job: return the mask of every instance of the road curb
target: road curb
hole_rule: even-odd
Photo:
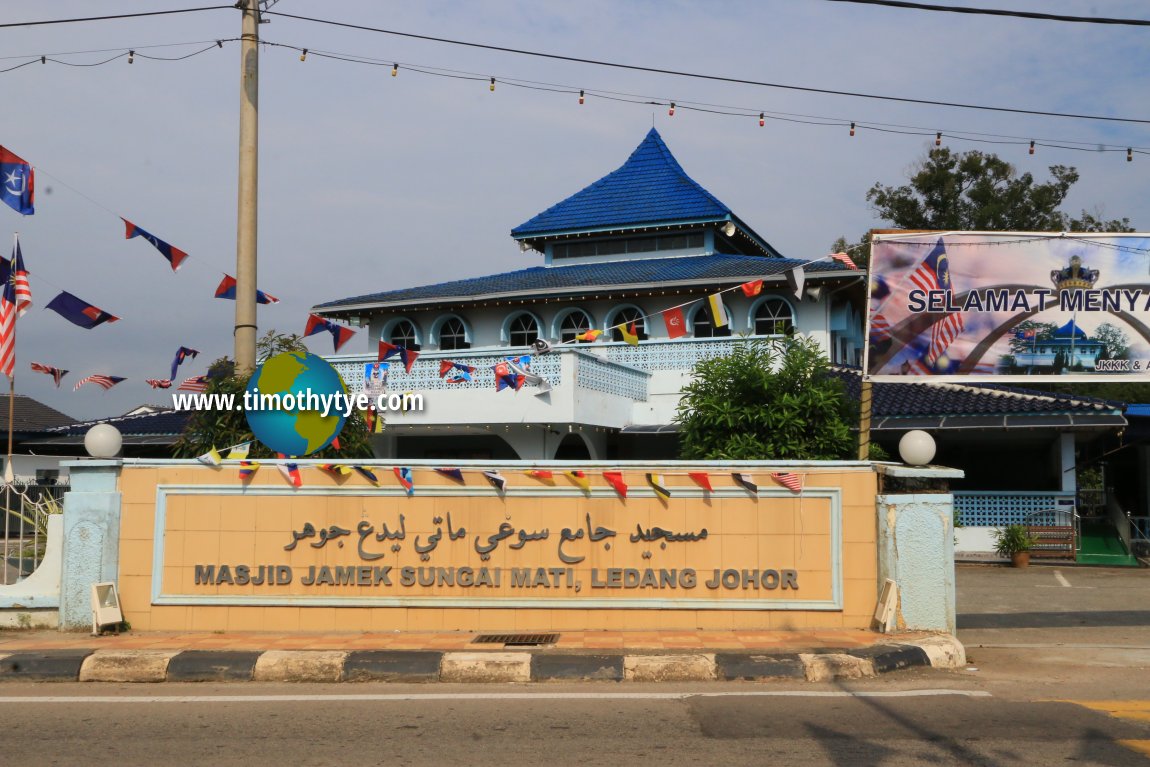
[[[77,650],[10,651],[0,654],[0,681],[220,682],[247,681],[278,682],[451,682],[455,683],[616,681],[642,682],[807,680],[812,682],[868,677],[909,668],[957,669],[966,665],[964,646],[952,635],[934,635],[903,641],[892,641],[863,648],[819,650],[807,653],[765,652],[663,652],[483,651],[461,652],[382,650],[237,651],[221,650]]]

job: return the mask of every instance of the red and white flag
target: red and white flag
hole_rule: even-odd
[[[857,266],[847,253],[840,252],[838,253],[834,253],[829,256],[832,260],[839,262],[853,270],[858,270]]]
[[[681,307],[675,307],[662,312],[668,335],[668,337],[673,339],[687,335],[687,328],[685,318]]]
[[[107,390],[126,379],[122,377],[110,376],[97,374],[95,375],[90,375],[81,379],[74,387],[74,392],[86,384],[91,383],[95,384],[106,390]]]
[[[207,376],[195,376],[185,379],[180,385],[177,390],[181,391],[202,392],[206,392],[209,382]]]
[[[44,373],[52,376],[54,380],[56,387],[59,388],[62,379],[69,371],[35,362],[31,362],[31,371]]]
[[[803,479],[801,475],[789,472],[775,472],[770,475],[773,480],[779,484],[785,487],[794,493],[801,493],[802,489]]]

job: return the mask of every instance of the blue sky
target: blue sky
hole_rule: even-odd
[[[513,227],[619,166],[654,124],[686,170],[788,257],[816,258],[841,234],[853,239],[878,222],[864,199],[873,183],[899,184],[934,138],[812,125],[714,114],[603,99],[499,85],[490,93],[486,77],[635,95],[640,101],[671,101],[935,130],[1150,148],[1148,125],[1019,115],[814,94],[562,62],[272,17],[259,31],[265,41],[401,63],[398,78],[385,66],[350,64],[270,46],[261,51],[260,287],[283,301],[260,309],[260,327],[301,333],[310,305],[337,298],[537,265],[538,254],[521,254],[508,233]],[[0,220],[20,232],[36,306],[19,324],[17,389],[77,417],[112,416],[144,402],[165,403],[168,395],[147,389],[144,378],[165,377],[177,346],[204,352],[181,368],[181,376],[203,372],[208,361],[231,352],[234,304],[211,297],[223,272],[234,273],[239,46],[232,42],[181,62],[121,59],[100,67],[33,64],[4,74],[0,143],[37,166],[37,214],[23,219],[5,207]],[[1144,29],[912,11],[811,0],[739,2],[331,2],[280,0],[272,11],[575,57],[828,89],[1028,109],[1150,119],[1145,97],[1150,58]],[[102,49],[109,52],[54,57],[87,64],[132,48],[149,55],[180,56],[240,34],[240,12],[231,9],[132,20],[0,29],[7,67],[33,56]],[[1150,229],[1150,155],[1073,151],[948,140],[951,148],[993,151],[1042,180],[1051,164],[1074,165],[1082,175],[1065,208],[1128,218],[1143,231]],[[140,2],[7,2],[4,22],[139,12]],[[117,323],[83,331],[41,307],[62,288],[124,318]],[[123,239],[122,215],[192,255],[177,275],[144,241]],[[1149,18],[1144,2],[1062,0],[1058,13]],[[129,378],[108,393],[89,386],[74,394],[70,385],[91,372]],[[956,4],[1047,11],[1049,4],[1019,0],[952,0]],[[58,392],[49,377],[28,371],[31,360],[72,370]],[[464,73],[478,80],[419,75],[417,67]],[[164,0],[146,4],[149,11],[198,5]],[[313,351],[330,353],[330,335],[312,338]],[[367,350],[363,331],[346,348]]]

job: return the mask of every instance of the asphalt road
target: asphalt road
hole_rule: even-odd
[[[967,645],[972,664],[961,671],[912,670],[838,684],[775,683],[519,685],[194,685],[6,684],[0,687],[0,765],[276,765],[570,765],[930,765],[1150,765],[1150,581],[1148,572],[1036,567],[1025,572],[993,567],[959,568],[959,636]]]

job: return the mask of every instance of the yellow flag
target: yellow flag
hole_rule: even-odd
[[[574,470],[564,472],[565,475],[585,493],[590,494],[590,483],[584,471]]]
[[[621,333],[624,341],[631,345],[637,346],[639,342],[638,334],[636,333],[634,323],[630,323],[632,324],[620,326]]]

